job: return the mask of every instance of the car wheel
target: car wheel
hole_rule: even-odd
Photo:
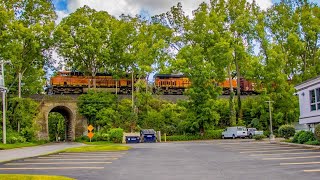
[[[235,135],[233,134],[232,138],[235,139]]]
[[[252,134],[250,134],[249,137],[251,140],[253,138]]]
[[[224,135],[222,135],[222,139],[225,139]]]

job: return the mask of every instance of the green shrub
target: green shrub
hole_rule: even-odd
[[[21,134],[26,140],[26,141],[30,142],[35,141],[36,132],[34,128],[25,128],[21,130]]]
[[[119,128],[113,128],[115,129],[111,129],[109,132],[109,137],[110,141],[114,142],[115,143],[122,143],[123,137],[123,129]]]
[[[109,141],[109,135],[106,133],[99,133],[101,132],[97,133],[94,135],[96,137],[96,141]]]
[[[208,130],[207,132],[206,130],[204,137],[205,135],[205,139],[221,139],[222,132],[225,130]]]
[[[319,142],[320,140],[320,124],[318,124],[315,126],[314,133],[315,137]]]
[[[314,141],[315,139],[314,134],[310,131],[304,131],[304,133],[301,133],[298,138],[298,143],[303,144],[309,141]]]
[[[219,139],[221,139],[221,135],[223,131],[224,130],[209,130],[208,132],[207,130],[204,136],[198,135],[179,135],[167,136],[166,139],[168,141],[185,141],[202,140]],[[161,140],[164,141],[164,136],[163,137],[162,135]]]
[[[75,137],[75,141],[78,142],[89,142],[90,141],[88,137],[89,136],[84,135],[76,138]]]
[[[267,137],[263,135],[255,135],[252,137],[256,140],[261,140]]]
[[[295,134],[291,142],[294,143],[298,143],[298,139],[300,135],[304,133],[305,131],[302,130],[296,133]]]
[[[21,143],[25,143],[26,141],[27,140],[23,137],[19,136],[11,136],[7,137],[7,143],[10,144]]]
[[[308,141],[304,144],[311,145],[320,145],[320,142],[317,140],[313,140],[315,141]]]
[[[278,131],[279,135],[279,136],[285,138],[285,139],[289,139],[290,137],[294,136],[295,132],[295,128],[291,125],[283,125],[281,126],[280,127]]]

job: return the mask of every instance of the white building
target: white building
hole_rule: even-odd
[[[299,98],[300,111],[299,124],[305,124],[309,125],[309,129],[313,131],[314,127],[314,125],[320,123],[320,76],[318,76],[314,78],[306,81],[300,84],[295,87],[297,91]]]

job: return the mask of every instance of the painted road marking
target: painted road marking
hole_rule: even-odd
[[[31,168],[33,167],[27,168],[28,167],[25,167],[21,168],[0,168],[0,170],[63,170],[78,169],[104,169],[104,167],[37,167]]]
[[[311,170],[302,170],[305,172],[320,172],[320,169],[313,169]]]
[[[320,162],[297,162],[295,163],[280,163],[280,165],[307,165],[316,164],[320,164]]]
[[[290,147],[269,147],[265,148],[261,147],[256,147],[258,148],[233,148],[236,150],[244,151],[257,150],[261,149],[262,150],[273,150],[280,149],[278,150],[287,149],[296,149],[298,148]]]
[[[227,145],[238,144],[244,145],[245,144],[251,145],[250,144],[254,145],[252,144],[269,144],[271,143],[261,142],[242,142],[234,143],[230,142],[232,143],[216,143],[219,145],[225,145],[223,144]]]
[[[115,157],[113,158],[119,158],[123,156],[93,156],[95,155],[89,156],[73,155],[50,155],[48,156],[44,156],[46,157],[50,157],[55,158],[59,157],[64,158],[70,158],[68,157],[73,158],[77,158],[75,157],[80,158],[111,158]]]
[[[264,158],[261,160],[282,160],[297,159],[301,159],[316,158],[320,158],[320,156],[304,156],[302,157],[288,157],[274,158]]]
[[[88,161],[100,161],[104,160],[102,161],[107,160],[116,160],[120,158],[98,158],[82,159],[61,159],[53,158],[51,159],[26,159],[23,161],[41,161],[39,162],[44,161],[85,161],[83,160]]]
[[[56,165],[61,164],[110,164],[113,162],[36,162],[34,163],[7,163],[4,165],[51,165],[58,164]]]
[[[65,158],[55,157],[38,157],[38,159],[42,159],[45,160],[52,159],[57,160],[55,159],[68,160],[101,160],[99,159],[103,160],[107,160],[114,159],[117,157],[111,158],[75,158],[71,157],[67,158],[63,159]]]
[[[303,152],[289,153],[275,153],[271,154],[273,153],[267,154],[262,154],[264,153],[258,154],[251,154],[248,156],[270,156],[285,155],[291,155],[306,154],[320,154],[319,150],[318,152]]]
[[[304,149],[298,148],[300,149],[288,149],[278,150],[274,150],[260,151],[244,151],[239,153],[255,153],[258,152],[256,153],[262,152],[260,153],[265,152],[282,152],[287,151],[285,152],[295,151],[299,151],[312,150],[316,150],[314,149]]]
[[[128,153],[123,153],[109,152],[91,152],[89,153],[59,153],[57,154],[70,155],[74,154],[87,155],[123,155]]]

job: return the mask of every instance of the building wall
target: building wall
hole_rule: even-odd
[[[303,89],[298,92],[299,97],[300,113],[299,123],[302,124],[307,124],[320,123],[320,109],[313,111],[311,111],[310,100],[310,90],[314,90],[315,89],[320,88],[320,81],[319,83],[309,86],[309,87],[307,86]],[[316,99],[317,101],[317,96]]]

